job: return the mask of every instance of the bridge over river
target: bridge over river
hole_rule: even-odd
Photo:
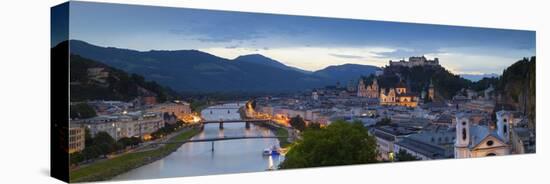
[[[182,141],[171,141],[152,143],[153,144],[169,144],[184,143],[182,144],[193,142],[211,142],[211,150],[214,151],[214,142],[217,141],[233,140],[242,139],[272,139],[285,138],[289,138],[285,136],[243,136],[225,137],[227,136],[223,137],[206,138],[202,139],[193,139]]]
[[[219,124],[219,129],[223,129],[224,122],[225,123],[245,123],[245,126],[248,130],[250,127],[250,123],[267,123],[271,121],[271,119],[239,119],[229,120],[225,120],[221,119],[223,120],[210,120],[200,121],[201,124],[210,124],[215,123]]]
[[[269,120],[264,119],[248,120],[241,120],[240,114],[238,109],[246,103],[233,103],[213,106],[205,109],[200,113],[204,119],[202,123],[203,130],[197,135],[186,141],[178,142],[159,142],[158,144],[184,143],[176,151],[165,157],[152,163],[145,165],[115,177],[114,180],[127,180],[160,178],[235,173],[264,171],[269,168],[276,168],[278,164],[284,160],[284,156],[265,156],[262,154],[263,150],[279,144],[278,137],[270,129],[255,125],[261,123],[269,123]],[[217,124],[223,124],[222,129]],[[244,127],[248,122],[249,128]],[[215,151],[211,151],[214,144]],[[217,108],[227,108],[225,109],[215,109]]]

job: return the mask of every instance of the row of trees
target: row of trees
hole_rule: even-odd
[[[129,148],[134,148],[138,146],[143,142],[141,138],[137,137],[127,137],[121,138],[117,141],[106,132],[99,132],[94,136],[91,135],[88,129],[85,129],[85,147],[83,151],[72,153],[70,156],[70,160],[71,164],[77,164],[83,162],[87,162],[99,158],[105,158],[109,154],[122,151]],[[153,140],[163,137],[181,128],[181,122],[177,121],[179,122],[175,124],[165,124],[165,126],[156,131],[151,134]]]
[[[88,129],[85,129],[85,148],[80,152],[75,152],[70,155],[70,160],[71,164],[77,164],[83,162],[85,162],[99,158],[104,158],[108,154],[122,150],[128,147],[133,147],[139,145],[142,139],[133,137],[131,138],[122,138],[117,141],[111,137],[108,133],[104,132],[99,132],[94,136],[91,135]]]
[[[291,118],[289,122],[292,128],[297,129],[295,130],[303,131],[308,128],[311,129],[320,129],[321,127],[320,123],[310,122],[308,125],[305,121],[301,116],[297,115],[297,116]]]
[[[87,103],[77,103],[79,104],[71,105],[70,108],[70,118],[72,119],[76,119],[74,118],[80,119],[89,118],[97,116],[97,115],[94,109]]]
[[[175,131],[176,131],[182,127],[183,121],[182,123],[179,119],[178,122],[174,124],[171,124],[165,123],[165,126],[152,133],[151,134],[153,140],[156,139],[163,137]]]

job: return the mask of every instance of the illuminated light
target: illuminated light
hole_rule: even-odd
[[[392,161],[394,160],[394,153],[392,152],[390,152],[388,156],[389,156],[389,160]]]

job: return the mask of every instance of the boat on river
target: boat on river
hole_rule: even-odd
[[[262,153],[262,155],[266,156],[270,156],[271,155],[276,156],[280,155],[280,153],[277,147],[277,146],[274,145],[269,148],[264,149]]]

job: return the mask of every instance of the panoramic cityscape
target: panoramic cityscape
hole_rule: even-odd
[[[70,49],[70,109],[69,132],[70,182],[147,179],[280,170],[286,169],[428,160],[469,158],[536,153],[535,80],[536,60],[535,31],[496,29],[265,14],[82,2],[71,2],[70,40],[52,38],[51,55]]]

